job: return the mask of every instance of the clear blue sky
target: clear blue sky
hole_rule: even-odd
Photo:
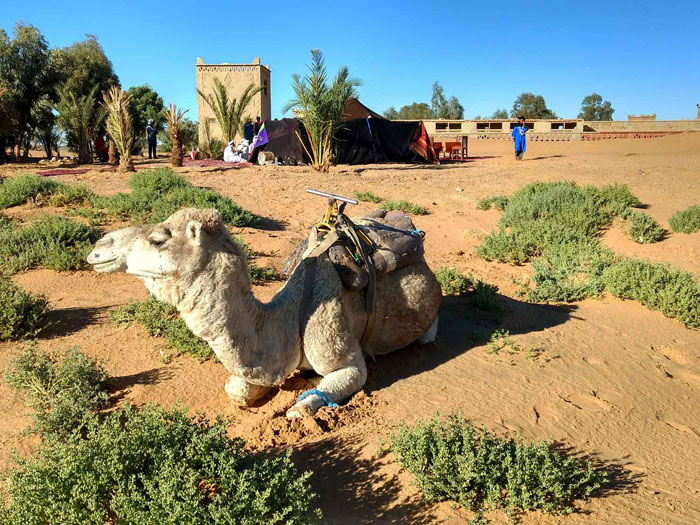
[[[166,100],[190,109],[190,117],[196,118],[195,62],[198,55],[206,62],[246,63],[256,56],[271,67],[272,117],[280,117],[282,108],[291,97],[290,77],[293,72],[305,73],[311,47],[323,49],[332,74],[340,64],[348,65],[351,75],[362,79],[361,101],[379,112],[416,101],[429,102],[433,81],[443,84],[447,96],[456,95],[465,108],[467,117],[490,114],[497,108],[510,108],[516,96],[525,90],[543,95],[549,107],[562,117],[576,117],[583,97],[595,91],[614,104],[616,119],[626,119],[628,114],[655,113],[659,119],[695,118],[700,96],[700,0],[673,1],[538,1],[490,2],[389,0],[373,2],[346,2],[307,0],[303,2],[236,2],[132,1],[116,2],[36,0],[28,2],[0,0],[0,27],[9,32],[19,19],[38,27],[52,47],[68,45],[89,33],[98,36],[124,87],[148,83]]]

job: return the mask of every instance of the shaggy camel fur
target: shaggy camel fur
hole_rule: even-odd
[[[325,255],[318,257],[308,321],[302,335],[300,331],[300,311],[306,268],[304,263],[298,265],[284,286],[269,303],[261,303],[253,295],[245,256],[239,244],[229,235],[217,210],[182,209],[160,224],[128,228],[111,233],[99,240],[88,259],[98,272],[124,271],[142,279],[150,292],[158,299],[175,306],[191,331],[207,342],[230,373],[225,388],[230,398],[241,404],[250,404],[264,396],[273,387],[279,386],[296,369],[311,369],[324,376],[317,388],[332,402],[341,402],[362,388],[366,379],[366,364],[360,343],[367,319],[363,292],[350,292],[344,288],[334,267]],[[441,296],[440,286],[425,261],[377,277],[375,326],[363,352],[370,355],[385,354],[416,341],[429,342],[434,339]],[[320,395],[311,394],[288,410],[287,417],[311,416],[326,403]]]

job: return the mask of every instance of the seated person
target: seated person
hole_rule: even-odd
[[[224,151],[224,162],[231,163],[240,162],[237,159],[237,155],[235,149],[235,141],[231,140],[226,147]]]

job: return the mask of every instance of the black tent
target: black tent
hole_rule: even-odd
[[[340,164],[362,164],[384,162],[424,163],[428,160],[416,152],[411,146],[415,141],[421,130],[419,121],[407,122],[401,122],[369,117],[360,119],[355,119],[344,122],[335,134],[336,144],[336,162]]]
[[[266,120],[264,123],[264,127],[267,134],[268,142],[260,147],[255,148],[249,160],[254,163],[257,162],[258,153],[264,150],[273,152],[276,158],[280,158],[286,163],[291,163],[304,164],[309,163],[310,160],[299,137],[304,141],[306,148],[310,148],[307,136],[306,131],[300,120],[295,118],[282,118],[284,119]]]

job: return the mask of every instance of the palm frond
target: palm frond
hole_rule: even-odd
[[[107,122],[107,130],[119,153],[120,171],[124,172],[131,171],[135,171],[131,154],[134,142],[132,122],[129,106],[130,97],[126,92],[121,90],[117,86],[112,86],[107,92],[103,91],[103,105],[108,115]]]
[[[222,133],[222,137],[227,143],[235,139],[237,133],[242,133],[242,124],[247,107],[255,95],[262,90],[262,86],[255,86],[251,84],[246,87],[243,93],[238,99],[229,97],[228,86],[223,84],[218,78],[214,78],[213,82],[214,84],[213,93],[206,94],[198,89],[198,94],[203,98],[214,114],[221,128]]]
[[[172,166],[177,167],[182,166],[183,162],[182,155],[182,145],[181,124],[184,116],[188,110],[183,110],[174,104],[170,104],[165,116],[168,124],[168,129],[171,142],[171,162]]]

